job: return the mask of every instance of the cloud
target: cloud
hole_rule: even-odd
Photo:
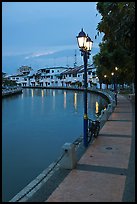
[[[42,52],[34,53],[29,56],[26,56],[25,59],[36,58],[37,57],[50,55],[55,53],[55,51],[48,51],[46,52]]]
[[[69,45],[59,46],[53,47],[53,50],[55,51],[49,51],[51,50],[47,51],[41,51],[35,52],[25,57],[25,59],[35,58],[48,56],[51,57],[48,55],[54,55],[55,53],[55,55],[59,53],[61,54],[65,52],[72,53],[72,51],[76,50],[76,47],[78,50],[78,46],[77,48],[75,44],[73,45]],[[93,43],[93,49],[99,49],[99,47],[98,43],[94,42],[96,43]]]

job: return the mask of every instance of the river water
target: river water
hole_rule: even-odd
[[[83,120],[84,108],[83,92],[79,91],[62,90],[44,89],[30,89],[24,88],[22,94],[20,94],[8,97],[2,99],[2,196],[3,202],[8,201],[20,191],[54,161],[62,154],[62,147],[65,142],[72,142],[80,136],[83,135]],[[107,101],[99,95],[91,93],[88,93],[88,118],[95,119],[101,110],[107,106]]]

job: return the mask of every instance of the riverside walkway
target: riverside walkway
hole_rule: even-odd
[[[118,94],[118,102],[113,112],[108,119],[105,124],[100,131],[99,135],[87,149],[78,162],[76,168],[71,170],[64,179],[45,201],[46,202],[135,202],[135,119],[134,102],[131,102],[129,99],[122,95]]]

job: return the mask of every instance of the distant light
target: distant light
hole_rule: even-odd
[[[116,68],[115,66],[115,70],[118,70],[117,66]]]

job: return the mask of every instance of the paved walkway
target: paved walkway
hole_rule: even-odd
[[[132,107],[133,104],[127,99],[123,96],[118,94],[118,102],[117,106],[101,130],[99,136],[87,149],[83,155],[78,162],[77,167],[70,172],[60,184],[53,192],[48,198],[45,202],[127,202],[135,202],[135,157],[134,153],[135,148],[134,139],[135,135],[134,124],[134,110]]]

